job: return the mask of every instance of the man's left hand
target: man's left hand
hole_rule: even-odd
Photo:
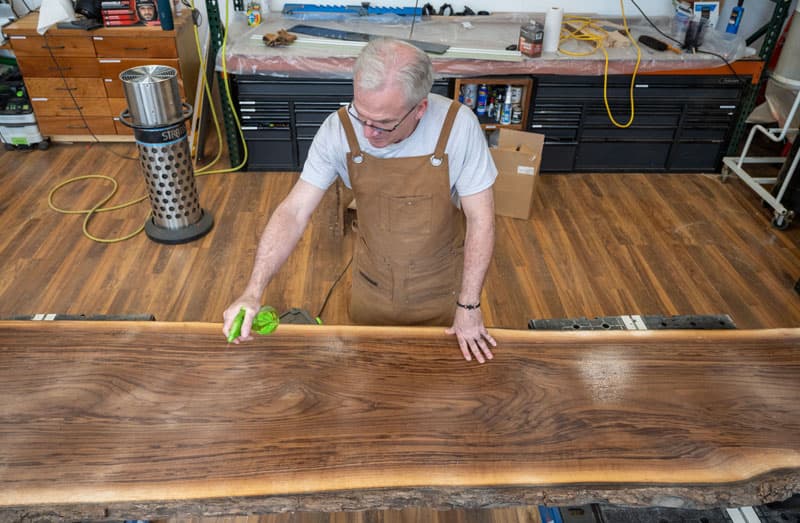
[[[480,309],[469,310],[459,307],[456,312],[453,324],[450,328],[445,331],[448,334],[455,334],[457,338],[459,346],[464,357],[467,361],[471,361],[473,356],[477,359],[479,363],[484,363],[488,359],[494,358],[489,346],[496,347],[497,343],[484,326],[482,316]]]

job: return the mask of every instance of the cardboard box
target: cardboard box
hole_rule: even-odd
[[[499,132],[498,146],[490,150],[498,171],[498,176],[493,186],[496,214],[515,218],[528,219],[531,211],[535,182],[539,175],[544,139],[544,135],[507,129],[503,128]]]

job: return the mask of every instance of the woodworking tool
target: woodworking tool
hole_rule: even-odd
[[[287,30],[290,32],[299,33],[317,37],[348,41],[367,42],[378,36],[363,33],[331,29],[322,27],[299,24]],[[438,44],[405,39],[405,41],[413,45],[426,52],[434,54],[443,54],[449,49],[449,45]]]
[[[365,2],[361,5],[325,5],[311,4],[289,3],[284,4],[282,11],[283,15],[290,15],[308,13],[333,13],[354,14],[360,16],[391,14],[402,16],[421,16],[423,13],[423,8],[411,7],[378,7],[372,6]]]
[[[671,330],[680,329],[703,330],[736,329],[737,327],[728,314],[721,315],[678,315],[672,316],[652,315],[644,316],[636,315],[606,316],[589,319],[584,317],[565,319],[530,319],[528,325],[529,330]]]
[[[680,50],[662,41],[650,36],[646,35],[642,35],[637,39],[640,43],[652,49],[659,51],[663,51],[668,50],[678,54],[682,54]]]

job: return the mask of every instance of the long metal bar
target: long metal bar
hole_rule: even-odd
[[[206,0],[208,22],[211,40],[208,62],[215,65],[217,56],[221,49],[226,28],[222,25],[220,14],[219,5],[217,0]],[[228,147],[230,162],[232,167],[240,165],[242,157],[236,121],[233,110],[223,98],[222,108],[223,120]],[[217,74],[220,95],[225,97],[227,79],[225,74],[221,72]]]

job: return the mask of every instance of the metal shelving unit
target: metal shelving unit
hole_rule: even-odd
[[[206,0],[207,13],[210,35],[210,50],[208,60],[210,64],[216,63],[216,58],[222,47],[225,28],[221,21],[220,15],[219,4],[217,0]],[[235,116],[233,111],[227,103],[222,103],[223,120],[229,153],[230,163],[232,167],[239,165],[242,160],[242,153]],[[227,79],[222,72],[218,72],[217,75],[219,90],[220,93],[225,93]]]
[[[759,56],[766,64],[773,54],[791,6],[792,0],[771,0],[776,4],[770,21],[747,39],[747,44],[750,45],[763,35],[764,41],[759,52]],[[755,108],[757,95],[761,92],[769,73],[765,67],[757,83],[748,85],[742,99],[736,126],[731,136],[727,152],[728,156],[736,154],[747,127],[747,119]]]

